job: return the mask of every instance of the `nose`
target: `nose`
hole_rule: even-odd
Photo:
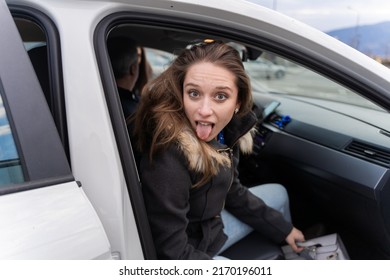
[[[198,112],[202,117],[206,117],[211,115],[213,112],[212,108],[212,104],[211,104],[210,100],[207,99],[209,98],[204,98],[199,104]]]

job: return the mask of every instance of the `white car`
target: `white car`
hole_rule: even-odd
[[[153,241],[144,206],[140,181],[107,50],[107,40],[118,35],[130,36],[142,46],[174,54],[191,44],[208,39],[220,40],[240,46],[244,62],[271,55],[284,62],[288,74],[282,79],[252,80],[256,105],[263,110],[263,119],[259,121],[256,153],[241,160],[241,181],[249,186],[269,181],[283,183],[289,193],[294,224],[303,230],[319,223],[325,231],[317,234],[336,232],[340,234],[352,259],[390,259],[390,70],[368,57],[319,31],[278,13],[251,3],[237,0],[217,1],[73,0],[0,0],[0,94],[1,98],[0,143],[0,259],[152,259],[156,257]],[[278,250],[265,254],[269,250],[250,243],[258,237],[252,234],[242,242],[233,246],[226,256],[233,259],[248,258],[279,258]]]
[[[286,69],[285,66],[276,64],[268,60],[260,58],[255,59],[257,60],[252,61],[248,61],[244,62],[244,64],[246,71],[250,74],[251,78],[258,79],[256,78],[276,79],[280,79],[284,77],[286,73]]]

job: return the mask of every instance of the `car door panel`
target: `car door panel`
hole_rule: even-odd
[[[12,17],[4,1],[0,0],[0,36],[4,39],[0,45],[0,77],[1,111],[6,117],[7,123],[16,146],[18,164],[21,168],[23,175],[21,180],[12,182],[5,181],[4,185],[0,186],[0,259],[111,259],[110,246],[106,234],[101,222],[83,190],[75,180],[70,169],[68,161],[54,122],[41,88]],[[4,144],[0,150],[9,149]]]
[[[81,188],[74,182],[0,196],[0,249],[0,259],[110,259],[110,247],[103,228],[93,208]]]

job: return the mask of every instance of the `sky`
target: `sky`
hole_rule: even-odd
[[[325,32],[337,29],[345,28],[377,23],[386,21],[390,21],[390,0],[329,0],[325,1],[321,0],[249,0],[249,1],[277,11],[298,20],[318,29]]]

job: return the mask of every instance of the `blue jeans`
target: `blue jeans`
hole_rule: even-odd
[[[289,202],[288,195],[286,189],[282,185],[278,184],[265,184],[250,188],[249,189],[251,192],[262,199],[268,206],[277,210],[282,213],[284,217],[287,221],[291,222],[291,218],[289,206]],[[222,219],[224,224],[224,232],[228,237],[227,241],[221,249],[218,254],[222,252],[235,243],[240,240],[253,231],[253,228],[244,223],[239,220],[234,216],[224,209],[221,214]]]

